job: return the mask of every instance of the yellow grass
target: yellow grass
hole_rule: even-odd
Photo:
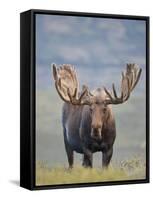
[[[48,165],[41,162],[37,162],[36,173],[36,185],[44,185],[61,184],[82,183],[96,182],[115,181],[125,180],[144,179],[145,177],[145,164],[141,161],[135,158],[134,159],[126,161],[121,162],[118,166],[112,166],[112,165],[106,170],[99,168],[94,168],[90,169],[88,168],[84,168],[80,166],[76,166],[72,169],[70,169],[63,167],[58,167],[58,166],[53,168],[46,166]]]

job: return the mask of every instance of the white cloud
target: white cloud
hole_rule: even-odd
[[[110,40],[113,39],[118,39],[116,40],[123,39],[125,37],[126,33],[126,29],[124,25],[122,24],[120,20],[112,19],[107,19],[103,20],[99,20],[97,24],[97,28],[101,29],[101,31],[105,31],[107,35]]]
[[[76,61],[88,62],[90,58],[89,56],[89,52],[85,49],[78,46],[66,46],[62,45],[64,46],[59,46],[57,49],[57,50],[59,54],[59,56],[63,58],[69,62],[78,62]]]
[[[52,20],[46,19],[48,20],[44,20],[45,31],[49,32],[50,33],[55,33],[62,34],[60,33],[64,34],[62,33],[66,34],[70,33],[72,31],[72,27],[67,23],[66,24],[64,20],[58,20],[54,19],[56,20]]]

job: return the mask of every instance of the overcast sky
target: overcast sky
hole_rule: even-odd
[[[86,82],[91,85],[96,84],[98,79],[100,79],[100,83],[107,83],[105,79],[109,80],[109,74],[119,73],[118,78],[119,80],[121,71],[125,68],[125,63],[136,63],[144,68],[146,60],[146,42],[145,21],[141,20],[133,20],[107,19],[83,17],[55,16],[47,15],[41,15],[37,14],[36,21],[36,50],[37,78],[38,87],[49,87],[51,83],[49,73],[50,75],[50,67],[51,63],[61,64],[66,63],[72,64],[76,67],[81,82]],[[92,81],[91,78],[91,73],[92,75]]]

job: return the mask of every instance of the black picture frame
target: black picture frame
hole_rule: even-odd
[[[85,187],[98,186],[119,185],[128,184],[149,183],[149,16],[136,16],[124,15],[106,14],[92,13],[74,12],[64,11],[34,10],[30,10],[20,14],[20,186],[32,190],[47,189],[64,188]],[[35,21],[36,14],[55,15],[78,16],[86,17],[111,18],[119,19],[123,19],[146,20],[146,145],[146,179],[118,181],[101,182],[93,183],[64,184],[58,185],[54,185],[36,186],[35,181],[35,157],[36,159],[35,151],[36,147],[35,140],[35,130],[36,132],[35,123],[35,114],[36,110],[35,105],[36,96],[35,81],[36,76],[35,71],[35,55],[36,57],[35,47],[36,43],[35,38],[35,30],[36,26]]]

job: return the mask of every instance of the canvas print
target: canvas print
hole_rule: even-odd
[[[116,181],[137,180],[142,180],[146,179],[146,21],[142,19],[126,19],[101,17],[56,15],[46,14],[36,14],[35,20],[36,56],[35,60],[36,64],[36,131],[35,136],[36,140],[35,181],[36,186],[87,183],[104,183]]]

